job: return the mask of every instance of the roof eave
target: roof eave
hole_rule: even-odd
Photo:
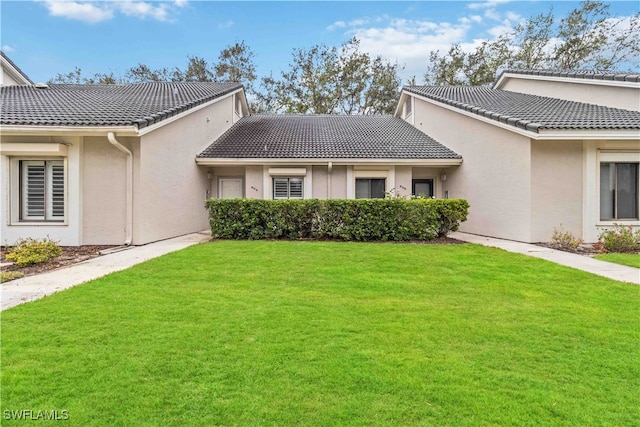
[[[104,135],[109,132],[114,132],[121,136],[139,136],[137,126],[62,126],[40,125],[0,125],[0,134],[5,135],[82,135]]]
[[[219,166],[242,165],[277,165],[302,164],[325,165],[330,162],[334,165],[372,164],[405,165],[428,166],[442,167],[447,166],[457,166],[463,163],[463,158],[433,159],[426,159],[402,158],[398,159],[388,158],[211,158],[197,157],[196,164],[203,166]]]

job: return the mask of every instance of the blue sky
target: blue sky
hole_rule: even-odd
[[[277,74],[288,67],[293,48],[307,48],[315,44],[339,45],[353,36],[360,38],[362,50],[381,55],[404,66],[403,79],[416,74],[420,82],[425,70],[429,51],[436,49],[446,50],[453,42],[470,48],[481,39],[490,39],[524,19],[549,10],[552,5],[555,15],[563,16],[580,3],[571,1],[515,1],[499,0],[479,2],[454,1],[374,2],[355,1],[337,2],[285,1],[237,2],[175,0],[169,1],[2,1],[0,5],[0,45],[16,64],[35,81],[47,81],[58,73],[66,73],[79,66],[88,77],[98,72],[113,72],[120,75],[140,62],[154,68],[178,66],[185,69],[188,56],[200,56],[214,63],[221,49],[242,39],[254,50],[258,75]],[[636,13],[640,7],[638,1],[611,1],[611,16],[622,17]]]

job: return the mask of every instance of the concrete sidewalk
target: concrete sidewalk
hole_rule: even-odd
[[[131,247],[119,252],[101,256],[67,267],[49,272],[26,277],[8,282],[0,285],[0,311],[23,303],[35,300],[54,293],[106,275],[113,272],[120,271],[153,258],[210,240],[211,236],[209,232],[205,231],[139,246]]]
[[[449,233],[449,237],[466,242],[487,246],[500,248],[508,251],[531,256],[598,275],[615,280],[640,285],[640,269],[602,261],[586,256],[565,252],[531,244],[524,243],[476,235],[460,232]]]

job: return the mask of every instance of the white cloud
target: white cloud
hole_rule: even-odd
[[[88,23],[97,23],[113,19],[117,12],[130,17],[134,17],[140,19],[151,19],[159,21],[172,21],[172,12],[187,5],[187,0],[175,0],[172,2],[153,2],[129,0],[107,1],[88,1],[44,0],[43,3],[48,10],[50,15],[70,19],[82,21]]]
[[[95,5],[97,4],[83,2],[83,3],[73,1],[65,2],[46,0],[45,5],[49,11],[50,15],[55,16],[78,20],[89,23],[95,23],[111,19],[113,16],[113,11],[106,5]]]
[[[343,21],[337,21],[327,27],[326,30],[329,31],[333,31],[339,28],[343,28],[346,27],[346,23]]]
[[[120,2],[114,2],[114,5],[124,14],[142,19],[151,18],[160,21],[164,21],[168,20],[167,4],[163,3],[152,5],[151,3],[135,1],[124,1]]]
[[[231,28],[234,24],[234,21],[230,20],[226,21],[226,22],[218,24],[217,28],[219,29],[217,30],[222,30]]]
[[[467,5],[468,8],[473,10],[484,9],[492,9],[496,7],[498,5],[507,3],[511,0],[490,0],[488,1],[476,3],[471,3]]]
[[[357,37],[361,43],[361,49],[375,56],[379,55],[391,61],[397,61],[400,67],[405,67],[400,76],[404,79],[414,75],[420,79],[424,74],[428,61],[430,51],[437,50],[445,53],[454,43],[463,43],[471,25],[471,19],[460,19],[457,23],[440,22],[440,23],[424,20],[391,19],[387,24],[379,27],[366,28],[362,27],[349,30],[348,34]],[[464,44],[462,48],[472,48]]]
[[[1,48],[1,50],[7,53],[10,53],[15,51],[16,50],[12,47],[8,45],[2,45]]]

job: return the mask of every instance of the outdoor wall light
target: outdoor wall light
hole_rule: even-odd
[[[444,174],[441,174],[441,181],[446,181],[447,177],[446,173],[442,173]]]

